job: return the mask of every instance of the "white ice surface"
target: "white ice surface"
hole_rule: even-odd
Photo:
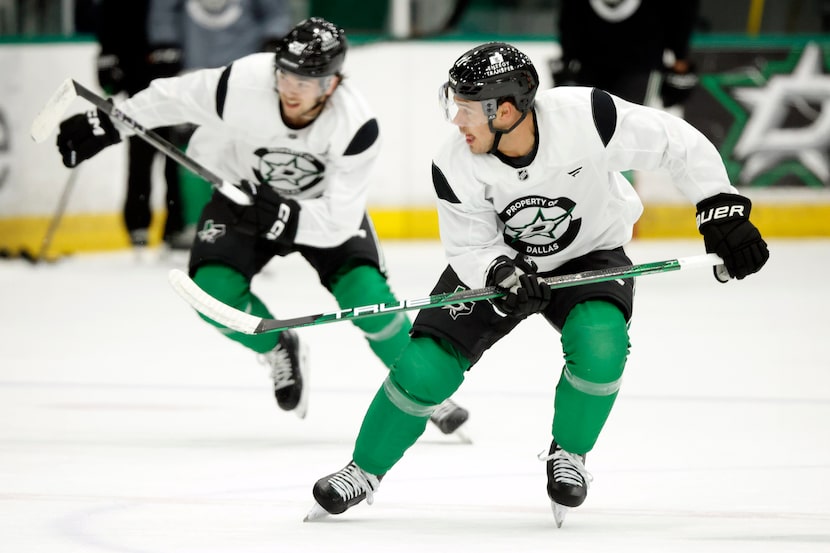
[[[719,285],[705,268],[639,278],[631,336],[633,347],[617,404],[587,464],[595,479],[585,505],[570,512],[562,529],[556,530],[545,490],[544,466],[535,455],[548,446],[553,393],[562,363],[557,334],[533,318],[493,348],[471,372],[455,399],[471,411],[468,431],[475,443],[463,446],[431,427],[384,480],[374,502],[321,522],[304,523],[314,481],[347,463],[365,410],[385,373],[351,323],[335,323],[300,330],[311,347],[310,413],[304,422],[275,408],[266,371],[251,354],[200,320],[174,293],[166,281],[168,268],[185,265],[181,257],[138,264],[130,253],[79,256],[36,267],[21,261],[0,261],[0,310],[3,322],[0,347],[0,552],[127,553],[423,552],[727,552],[778,553],[830,551],[830,291],[830,241],[772,241],[772,260],[761,273],[740,282]],[[299,256],[272,263],[254,282],[255,289],[280,318],[323,312],[335,305]],[[401,299],[426,296],[445,261],[437,243],[391,243],[386,246],[392,284]],[[636,263],[703,254],[699,242],[633,242],[628,252]]]

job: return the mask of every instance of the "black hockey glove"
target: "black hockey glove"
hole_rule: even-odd
[[[695,72],[695,68],[694,64],[690,63],[688,72],[681,73],[672,68],[667,68],[663,75],[663,81],[661,85],[660,95],[664,107],[671,107],[676,105],[685,103],[698,83],[698,78]]]
[[[725,267],[730,277],[741,279],[760,270],[769,258],[768,248],[759,231],[749,220],[751,205],[750,199],[734,194],[721,193],[704,200],[697,204],[697,226],[704,239],[705,246],[707,253],[715,253],[723,259]],[[715,267],[715,277],[721,282],[727,282]]]
[[[177,76],[181,71],[183,67],[183,53],[180,44],[160,44],[153,46],[148,58],[151,79],[162,78],[167,78]]]
[[[118,94],[124,90],[124,73],[120,66],[120,61],[117,55],[100,53],[96,60],[98,81],[102,89],[110,96]]]
[[[297,232],[300,207],[298,202],[285,198],[268,185],[255,185],[249,181],[243,180],[239,187],[253,197],[253,205],[247,206],[232,204],[232,209],[238,217],[236,224],[241,232],[263,238],[289,248],[293,246],[295,237]]]
[[[96,109],[81,114],[77,114],[61,122],[57,139],[57,145],[62,157],[63,164],[70,168],[75,167],[83,161],[91,158],[105,148],[121,141],[121,137],[108,115],[100,110]]]
[[[535,275],[536,268],[534,264],[519,257],[512,259],[506,256],[500,256],[494,261],[489,270],[486,280],[487,286],[494,286],[498,291],[505,292],[505,296],[491,299],[492,303],[497,310],[510,317],[523,318],[543,310],[551,300],[551,290],[542,277]]]
[[[551,74],[554,87],[561,86],[571,86],[577,84],[578,69],[580,66],[579,60],[573,60],[567,63],[560,58],[554,58],[549,60],[549,67]]]

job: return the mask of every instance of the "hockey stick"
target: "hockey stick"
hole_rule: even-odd
[[[117,108],[110,102],[70,78],[62,83],[33,121],[30,132],[33,139],[39,143],[44,142],[59,125],[65,112],[76,97],[80,97],[88,101],[122,125],[163,153],[189,170],[210,183],[214,188],[234,202],[240,205],[251,205],[253,201],[250,195],[237,186],[224,180],[182,152],[175,146],[152,130],[147,129]]]
[[[40,250],[33,263],[38,263],[45,260],[53,238],[62,219],[72,190],[79,174],[79,168],[70,169],[70,174],[65,184],[55,211],[42,241]]]
[[[200,288],[182,270],[174,269],[169,272],[168,279],[175,291],[188,303],[201,314],[226,327],[247,334],[259,334],[373,316],[391,312],[433,308],[489,299],[503,295],[493,287],[460,291],[401,301],[391,304],[375,304],[289,319],[272,319],[256,317],[227,305],[212,297]],[[714,253],[697,256],[583,272],[546,278],[545,282],[553,289],[668,272],[696,266],[710,266],[721,264],[722,260]]]

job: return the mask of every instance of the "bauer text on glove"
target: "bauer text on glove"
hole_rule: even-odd
[[[57,139],[57,145],[62,157],[63,164],[67,167],[75,167],[83,161],[91,158],[105,148],[121,141],[120,135],[107,114],[98,109],[94,109],[81,114],[77,114],[61,122]]]
[[[706,199],[697,204],[697,225],[704,239],[705,248],[708,253],[715,253],[721,257],[730,276],[739,280],[760,270],[769,258],[768,248],[759,231],[749,220],[752,202],[747,198],[734,194],[721,193]]]
[[[486,282],[488,286],[493,286],[506,295],[490,300],[495,308],[505,315],[518,318],[523,318],[543,310],[548,304],[551,298],[551,290],[542,277],[535,274],[535,266],[519,258],[511,259],[506,256],[499,256],[492,264],[488,272]]]

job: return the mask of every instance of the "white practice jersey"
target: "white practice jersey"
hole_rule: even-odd
[[[275,90],[274,54],[258,53],[241,58],[226,68],[206,69],[167,79],[157,79],[145,90],[118,104],[119,109],[149,129],[188,122],[199,126],[188,145],[188,155],[226,181],[237,183],[244,179],[262,185],[269,185],[286,198],[297,200],[301,208],[295,243],[320,248],[335,247],[358,233],[366,207],[369,174],[380,148],[376,120],[362,96],[349,86],[348,82],[341,82],[313,123],[301,129],[288,128],[281,119],[278,94]]]
[[[692,204],[719,193],[738,193],[730,183],[718,151],[710,141],[682,119],[663,111],[634,104],[596,89],[584,87],[559,87],[537,93],[534,112],[537,136],[535,150],[520,160],[492,154],[472,154],[460,132],[451,138],[434,158],[433,181],[437,193],[440,231],[448,261],[463,282],[473,288],[484,287],[487,269],[498,255],[526,255],[537,264],[540,272],[553,270],[568,261],[592,251],[611,249],[624,245],[631,239],[634,225],[644,209],[641,200],[621,172],[629,170],[665,170]]]

